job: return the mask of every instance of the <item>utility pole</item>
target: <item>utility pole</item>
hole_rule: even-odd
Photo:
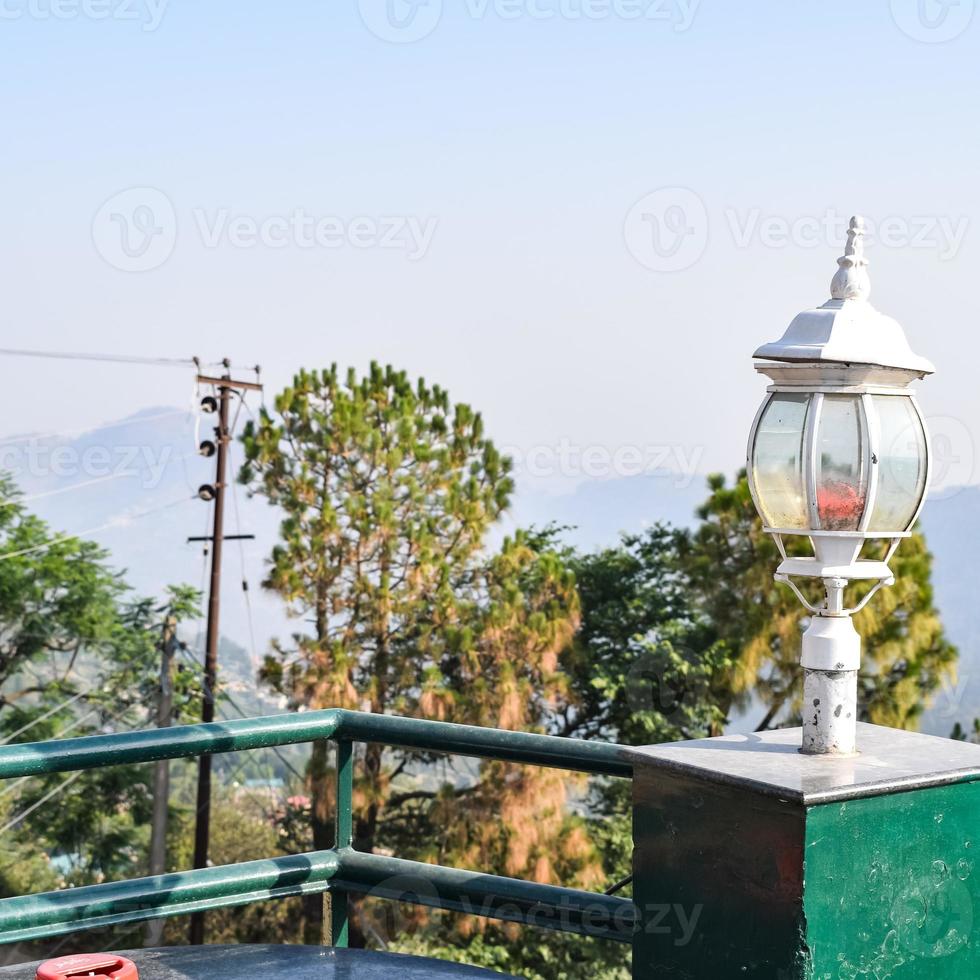
[[[166,846],[170,777],[170,760],[160,760],[155,763],[152,794],[153,798],[149,869],[150,876],[163,875],[166,871]],[[157,728],[171,727],[173,718],[173,661],[176,644],[176,618],[168,613],[164,621],[161,647],[160,690],[157,711]],[[164,919],[153,919],[146,924],[145,945],[151,947],[161,945]]]
[[[228,373],[230,362],[225,359],[226,374],[220,378],[198,375],[198,383],[214,385],[218,391],[217,407],[218,417],[214,443],[206,442],[199,447],[204,455],[216,455],[215,483],[199,488],[199,496],[214,503],[211,543],[211,563],[205,656],[202,721],[207,724],[214,720],[218,654],[221,573],[224,536],[224,504],[227,481],[227,457],[231,434],[229,430],[229,403],[233,391],[262,390],[261,384],[232,379]],[[209,846],[212,758],[210,754],[204,754],[199,760],[193,868],[198,869],[207,867]],[[204,943],[204,912],[196,912],[191,917],[189,940],[191,944],[199,945]],[[215,411],[214,399],[209,396],[201,401],[206,410]]]

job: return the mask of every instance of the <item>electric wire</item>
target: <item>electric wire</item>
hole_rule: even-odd
[[[138,520],[177,506],[195,498],[191,497],[183,497],[163,505],[133,514],[124,514],[101,525],[84,530],[58,536],[45,543],[14,551],[0,554],[0,561],[21,557],[25,555],[37,553],[58,545],[91,535],[114,527],[123,526],[134,520]]]
[[[153,357],[86,352],[47,351],[31,349],[0,348],[0,356],[26,357],[52,359],[93,361],[111,363],[180,367],[200,366],[200,360],[195,357],[180,358],[168,357]]]
[[[0,348],[0,356],[31,357],[67,360],[99,361],[109,363],[183,367],[194,366],[200,370],[202,364],[198,358],[151,358],[120,355]],[[124,514],[97,527],[59,536],[40,545],[0,554],[0,561],[43,551],[63,543],[155,514],[179,505],[195,497],[182,497],[166,504],[132,514]],[[14,827],[31,814],[66,790],[82,776],[84,772],[80,771],[70,775],[33,804],[6,822],[0,829],[0,835]],[[125,474],[110,474],[105,476],[22,498],[26,502],[106,482]],[[186,414],[182,411],[173,411],[133,420],[129,419],[76,431],[89,432]],[[4,744],[57,712],[80,699],[90,692],[81,692],[24,726],[5,740]],[[13,445],[20,442],[61,437],[70,434],[70,430],[48,435],[31,435],[14,438],[0,445]],[[244,551],[240,554],[248,609],[253,665],[255,657],[254,628],[244,572]],[[55,737],[66,734],[100,710],[95,708],[61,729]],[[6,795],[30,777],[26,776],[5,787],[0,797]],[[127,704],[107,720],[107,724],[117,719],[130,708]],[[199,607],[199,628],[203,615],[203,578]],[[233,781],[249,762],[247,757],[233,775]],[[281,761],[295,774],[300,776],[288,761],[280,756]],[[244,401],[244,397],[236,412],[233,433]],[[232,366],[226,362],[212,362],[211,366]],[[245,714],[237,704],[232,705],[243,718]],[[205,576],[207,551],[205,546],[203,552]],[[257,366],[252,369],[258,378],[261,369]],[[235,494],[236,521],[238,518],[238,502]]]
[[[231,482],[233,508],[238,548],[242,589],[249,633],[251,667],[254,674],[258,674],[259,666],[253,612],[248,579],[246,573],[246,563],[244,541],[241,536],[241,522],[237,481],[233,478]],[[242,406],[246,405],[244,395],[242,395],[234,420],[232,431],[233,435]],[[229,463],[232,464],[233,456],[233,443],[229,442]],[[234,466],[230,464],[230,468],[234,473]]]
[[[98,714],[100,709],[96,707],[64,727],[53,735],[51,739],[58,739],[69,733],[94,715]],[[29,780],[37,777],[30,775],[25,775],[6,785],[0,792],[0,799],[5,797]]]
[[[202,670],[202,665],[193,654],[186,644],[178,643],[178,650],[194,667],[196,672]],[[230,775],[225,778],[225,784],[233,783],[253,758],[249,753]],[[301,780],[304,779],[280,752],[278,748],[273,746],[267,746],[266,748],[274,752],[281,762]],[[225,690],[222,694],[223,699],[227,700],[241,717],[247,717],[245,713]],[[266,801],[259,797],[252,788],[243,785],[241,788],[264,806]]]
[[[66,789],[84,774],[86,770],[79,770],[69,776],[40,799],[11,819],[0,828],[0,835],[18,824],[27,816],[34,812],[40,807],[54,798]],[[105,725],[109,725],[120,717],[133,706],[125,704],[122,708],[106,720]],[[15,786],[25,779],[35,778],[31,776],[26,776],[15,782]],[[70,728],[80,723],[81,719],[73,724]],[[70,729],[63,729],[61,734]]]
[[[53,715],[91,693],[91,690],[77,693],[60,704],[50,709],[41,715],[31,721],[0,741],[0,745],[6,745],[38,724],[46,720]]]
[[[117,479],[134,477],[140,474],[124,470],[117,473],[112,473],[85,481],[81,481],[70,485],[17,498],[17,503],[26,503],[70,492],[79,489],[83,489]],[[184,462],[186,471],[186,460],[198,455],[198,453],[189,453],[176,457],[172,457],[167,460],[164,466],[172,462]]]
[[[127,418],[93,426],[82,427],[38,434],[28,434],[0,440],[0,447],[10,446],[21,442],[40,441],[57,438],[90,433],[131,425],[138,425],[148,422],[190,414],[184,410],[168,410],[168,411],[152,415]]]
[[[133,476],[133,473],[121,472],[99,477],[54,489],[16,498],[18,503],[27,503],[81,489],[115,480],[127,476]]]
[[[257,675],[259,666],[253,613],[247,576],[244,543],[241,537],[241,522],[237,482],[233,477],[231,484],[234,516],[239,556],[240,570],[242,578],[242,589],[246,611],[250,643],[250,660],[253,674]],[[229,430],[229,469],[234,473],[233,456],[234,439],[242,407],[252,416],[251,410],[247,403],[245,394],[239,392],[239,402]],[[270,748],[291,773],[300,780],[304,778],[276,747]],[[222,695],[242,718],[247,717],[245,713],[226,690]],[[257,376],[259,371],[255,368]]]
[[[0,828],[0,834],[10,830],[32,813],[61,793],[80,778],[83,774],[84,770],[71,774],[63,781],[30,806],[11,819]]]
[[[288,758],[284,756],[279,748],[275,746],[265,746],[264,748],[274,753],[288,770],[300,781],[305,781],[305,776],[296,769]],[[202,665],[193,651],[188,648],[186,644],[179,644],[178,648],[181,653],[198,671],[202,669]],[[244,718],[250,717],[232,696],[225,689],[222,693],[222,698],[227,701],[239,717]]]

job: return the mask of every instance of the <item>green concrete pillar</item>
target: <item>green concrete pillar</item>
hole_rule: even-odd
[[[966,980],[980,975],[980,746],[868,725],[858,725],[859,755],[847,757],[801,755],[799,729],[667,744],[636,750],[634,788],[634,897],[641,918],[634,946],[634,977],[697,980],[760,978],[791,980]]]

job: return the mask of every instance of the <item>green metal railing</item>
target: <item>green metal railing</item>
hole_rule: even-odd
[[[334,741],[337,751],[336,841],[333,849],[0,900],[0,943],[40,939],[84,929],[100,928],[290,896],[331,892],[331,934],[334,945],[345,946],[348,940],[348,893],[362,894],[631,943],[635,917],[634,906],[628,899],[358,852],[353,847],[353,744],[366,742],[628,778],[633,775],[629,752],[624,746],[334,709],[322,711],[0,747],[0,779],[230,752],[324,740]]]

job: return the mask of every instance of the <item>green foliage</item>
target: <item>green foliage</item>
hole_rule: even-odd
[[[274,647],[262,676],[295,707],[356,707],[488,726],[643,744],[719,733],[733,710],[753,695],[766,705],[765,726],[794,720],[799,709],[799,637],[805,617],[794,596],[771,579],[779,554],[760,526],[745,481],[711,477],[699,527],[689,533],[658,525],[591,555],[562,548],[559,528],[516,532],[492,552],[485,542],[513,492],[509,463],[484,435],[481,417],[440,390],[374,364],[366,376],[304,371],[245,432],[246,462],[240,478],[285,514],[266,583],[305,626]],[[56,535],[16,503],[9,482],[0,484],[0,579],[0,732],[19,741],[145,725],[157,691],[160,647],[197,608],[193,590],[172,589],[162,602],[132,598],[98,547]],[[357,846],[424,860],[600,891],[629,872],[631,843],[629,783],[602,779],[587,783],[556,772],[490,762],[454,769],[421,753],[360,747],[355,797]],[[0,893],[11,894],[142,873],[150,814],[149,766],[24,780],[0,798],[0,822],[8,825],[0,855]],[[877,722],[909,727],[956,660],[932,602],[930,557],[920,535],[912,536],[893,559],[897,585],[880,593],[856,619],[866,650],[861,678],[864,716]],[[380,929],[368,900],[357,920],[372,943],[546,980],[626,980],[629,950],[621,945],[403,906],[397,928]],[[213,810],[212,859],[224,863],[332,845],[333,790],[326,748],[315,745],[310,770],[311,797],[297,796],[277,805],[233,786],[218,791]],[[317,941],[323,903],[315,898],[263,904],[208,916],[210,941]],[[193,822],[189,796],[173,806],[171,864],[189,865]],[[191,671],[178,674],[177,718],[195,707],[200,690]],[[170,941],[183,940],[185,921],[166,926]]]
[[[600,738],[630,744],[645,744],[710,735],[725,723],[727,711],[716,694],[733,662],[727,645],[715,638],[711,625],[697,608],[680,558],[678,532],[657,524],[638,535],[624,535],[618,546],[589,554],[572,554],[567,557],[576,577],[581,604],[582,626],[562,659],[574,692],[556,730],[558,734]],[[631,785],[624,780],[593,780],[588,800],[587,836],[600,855],[605,882],[622,881],[631,870],[632,838]],[[531,958],[536,976],[591,977],[628,977],[628,952],[612,943],[594,941],[587,947],[574,937],[548,938],[541,943],[557,960],[553,964]],[[627,897],[632,892],[628,886],[619,893]]]
[[[0,709],[47,690],[50,681],[59,677],[53,665],[69,673],[81,649],[102,652],[110,651],[117,621],[117,605],[126,586],[102,564],[106,555],[96,545],[71,537],[54,535],[43,521],[27,512],[16,500],[16,490],[9,478],[0,476],[0,615]],[[41,664],[47,675],[43,678],[31,674],[31,666]]]
[[[492,924],[485,932],[474,935],[463,945],[447,947],[442,940],[445,930],[440,929],[431,934],[425,931],[400,938],[390,946],[393,951],[472,965],[532,980],[630,980],[630,948],[626,945],[565,933],[528,928],[519,931],[519,939],[501,927]]]
[[[280,856],[286,853],[281,846],[274,816],[274,804],[270,799],[239,786],[226,786],[215,789],[212,800],[209,858],[214,865],[222,865]],[[212,911],[205,918],[205,942],[210,943],[294,943],[302,941],[301,898],[293,897]],[[169,823],[168,856],[171,871],[192,867],[194,846],[193,785],[186,785],[185,792],[186,799]],[[165,921],[164,940],[166,944],[183,944],[187,942],[188,920],[184,916]],[[193,767],[187,774],[193,776]]]
[[[34,741],[146,726],[156,698],[163,627],[175,631],[180,620],[196,612],[196,593],[185,587],[171,589],[162,603],[132,597],[120,577],[108,567],[106,553],[93,544],[55,533],[23,508],[9,479],[0,478],[0,639],[0,732],[7,741]],[[150,804],[148,768],[130,766],[70,774],[56,774],[10,781],[0,791],[3,839],[18,860],[0,869],[0,894],[13,894],[67,885],[79,885],[143,872]],[[176,707],[184,709],[198,697],[199,684],[185,673],[179,680]],[[26,886],[23,871],[34,869]]]
[[[342,380],[335,367],[321,372],[302,372],[275,400],[276,417],[264,410],[257,424],[249,423],[243,437],[246,459],[240,478],[284,511],[280,543],[274,548],[267,586],[280,594],[294,615],[313,618],[313,635],[295,634],[292,648],[279,648],[267,667],[267,677],[302,704],[352,705],[366,695],[375,711],[412,709],[407,693],[418,679],[402,674],[413,665],[390,656],[394,643],[430,633],[432,614],[445,615],[454,602],[452,580],[481,547],[486,530],[507,505],[512,487],[508,463],[484,437],[482,418],[464,405],[451,406],[445,390],[419,382],[414,387],[403,373],[373,365],[361,380],[352,371]]]
[[[974,718],[969,730],[965,729],[960,722],[956,722],[949,738],[960,741],[968,741],[976,744],[980,744],[980,718]]]
[[[556,734],[602,738],[634,745],[704,736],[724,723],[725,713],[714,694],[719,679],[732,666],[725,645],[714,639],[710,624],[697,609],[679,559],[677,532],[660,524],[639,535],[624,535],[620,545],[591,554],[569,556],[582,604],[582,626],[562,660],[575,691]]]
[[[507,505],[513,487],[509,463],[484,436],[482,418],[465,405],[452,405],[446,392],[376,364],[364,375],[303,371],[243,435],[246,460],[240,479],[285,513],[266,585],[282,597],[291,613],[312,625],[275,647],[264,668],[264,678],[298,707],[354,707],[513,729],[544,730],[568,691],[557,660],[575,630],[578,606],[573,577],[559,555],[528,534],[516,533],[494,555],[485,549],[486,536]],[[550,880],[559,873],[589,877],[590,853],[564,811],[567,777],[521,767],[486,764],[475,776],[433,787],[424,772],[425,756],[368,745],[362,751],[356,793],[355,845],[366,850],[395,843],[403,856],[426,856]],[[332,797],[325,747],[315,745],[310,767],[314,844],[328,847]],[[577,841],[566,861],[555,851],[557,840]],[[447,801],[454,801],[451,832],[444,832]],[[487,828],[502,824],[507,833],[489,833]],[[314,918],[308,935],[320,931]]]
[[[761,727],[798,721],[802,688],[799,660],[805,614],[789,589],[774,582],[771,576],[780,558],[755,511],[743,471],[732,487],[720,475],[709,478],[710,496],[699,512],[702,522],[695,531],[678,536],[682,572],[687,578],[692,600],[711,626],[715,638],[734,653],[734,668],[717,694],[726,711],[754,693],[768,708]],[[930,555],[920,532],[903,542],[891,562],[896,584],[879,592],[854,620],[863,641],[859,699],[863,719],[893,727],[914,728],[929,698],[954,671],[957,652],[945,636],[933,598]],[[870,585],[856,582],[849,591],[849,601],[858,602]],[[805,550],[805,540],[794,545]]]

